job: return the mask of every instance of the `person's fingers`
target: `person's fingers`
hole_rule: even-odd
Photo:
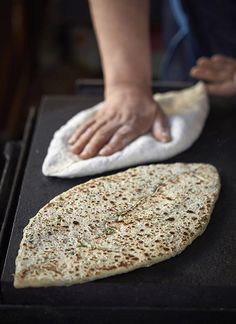
[[[110,141],[100,150],[99,155],[103,155],[105,156],[110,155],[122,149],[123,148],[138,136],[138,132],[133,129],[131,125],[124,125],[120,127],[112,137]]]
[[[236,60],[230,57],[225,56],[217,54],[215,56],[214,54],[211,58],[211,61],[215,63],[227,63],[236,65]]]
[[[80,154],[83,150],[90,140],[98,130],[106,124],[106,121],[104,120],[100,120],[102,121],[97,122],[89,127],[85,130],[71,147],[72,152],[76,154]]]
[[[196,78],[206,80],[204,81],[208,81],[214,79],[215,75],[214,77],[213,74],[211,70],[197,66],[193,67],[190,71],[190,75]]]
[[[88,120],[77,129],[72,135],[69,139],[68,142],[68,144],[73,145],[76,141],[87,129],[89,127],[93,124],[95,123],[95,119],[93,118],[92,118]]]
[[[236,95],[236,60],[233,58],[218,54],[209,58],[203,57],[199,58],[196,63],[196,66],[193,67],[190,72],[190,75],[194,77],[202,80],[208,82],[206,85],[208,93],[212,95],[226,96],[231,95]]]
[[[230,66],[236,66],[236,60],[233,58],[225,56],[218,54],[216,54],[209,58],[207,57],[201,57],[197,60],[196,65],[198,67],[214,67],[219,68],[217,67],[224,68]]]
[[[211,63],[209,58],[205,57],[201,57],[196,61],[196,65],[195,66],[191,68],[190,73],[191,76],[197,78],[203,78],[207,72],[205,74],[205,71],[210,70],[208,69],[212,70],[212,63]]]
[[[196,61],[196,65],[200,66],[204,66],[208,64],[210,60],[208,57],[201,57]]]
[[[197,68],[198,69],[204,69],[208,70],[209,69],[217,72],[221,72],[224,69],[228,67],[229,63],[229,62],[225,60],[226,59],[221,57],[221,56],[216,56],[216,59],[213,58],[213,57],[209,59],[209,58],[202,57],[197,60],[197,63],[195,67],[193,67],[193,69]]]
[[[155,138],[160,141],[163,142],[167,142],[171,141],[171,137],[168,119],[161,109],[158,109],[158,111],[155,117],[155,119],[153,125],[152,132]]]
[[[217,54],[218,55],[213,55],[210,59],[203,57],[198,60],[196,68],[201,68],[210,69],[214,71],[220,76],[222,76],[221,80],[225,78],[229,78],[232,73],[232,72],[236,67],[236,60],[232,58]]]
[[[230,58],[225,57],[220,55],[216,55],[209,58],[202,57],[197,60],[197,62],[196,66],[193,67],[194,74],[195,70],[196,69],[200,69],[211,70],[214,74],[214,72],[218,74],[222,73],[223,72],[227,73],[231,71],[233,66],[233,61],[235,65],[236,63],[236,61]]]
[[[103,147],[107,144],[113,135],[117,130],[120,126],[119,124],[110,122],[106,124],[102,127],[98,129],[98,130],[92,137],[84,148],[82,152],[80,153],[80,157],[83,159],[87,159],[92,157],[96,155],[101,149]]]
[[[225,75],[225,78],[229,79],[232,77],[232,73],[235,71],[236,67],[236,63],[229,60],[225,58],[221,59],[221,57],[219,60],[217,56],[215,60],[213,56],[212,58],[211,63],[212,64],[211,67],[219,74]]]
[[[211,59],[216,60],[225,60],[227,57],[221,54],[215,54],[211,56]]]
[[[226,69],[221,69],[217,70],[214,68],[210,67],[206,68],[200,67],[193,67],[190,72],[191,76],[192,76],[196,78],[201,79],[205,81],[214,82],[223,82],[223,81],[228,79],[229,77],[229,71]]]

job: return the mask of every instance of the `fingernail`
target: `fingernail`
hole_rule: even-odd
[[[85,159],[89,158],[88,154],[85,152],[83,152],[79,154],[80,158]]]
[[[162,134],[162,141],[165,142],[169,142],[171,140],[171,136],[170,135],[167,131],[163,131]]]
[[[79,153],[77,149],[77,147],[71,145],[70,148],[69,148],[72,153],[77,154]]]
[[[103,150],[102,148],[99,152],[99,155],[105,155],[107,151],[107,150],[103,148]]]
[[[72,145],[74,142],[74,138],[73,137],[69,138],[68,143],[68,144]]]
[[[194,67],[195,68],[193,68],[189,71],[193,74],[196,74],[198,70],[198,69]]]
[[[93,157],[92,156],[91,151],[88,149],[84,149],[79,155],[81,158],[86,159]]]
[[[104,148],[103,148],[99,151],[99,155],[110,155],[112,152],[112,150],[108,147]]]

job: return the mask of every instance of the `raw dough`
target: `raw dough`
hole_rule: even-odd
[[[122,150],[110,156],[106,157],[97,156],[87,160],[81,160],[78,155],[72,154],[67,143],[68,140],[77,127],[81,125],[93,112],[99,109],[100,104],[77,114],[56,132],[49,146],[48,152],[43,164],[42,171],[43,175],[70,178],[98,174],[106,171],[118,169],[139,164],[166,160],[187,149],[197,140],[202,130],[209,111],[208,98],[203,82],[200,82],[189,88],[179,91],[168,92],[163,94],[157,94],[153,97],[162,107],[169,119],[171,129],[172,141],[168,143],[163,143],[156,141],[150,133],[139,137]]]

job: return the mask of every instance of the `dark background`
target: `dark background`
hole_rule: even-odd
[[[2,0],[0,4],[0,134],[1,142],[5,139],[20,137],[28,109],[32,105],[38,105],[42,94],[74,94],[75,80],[79,78],[102,78],[102,74],[97,46],[91,22],[87,0]],[[161,7],[162,1],[152,1],[150,35],[151,33],[153,60],[153,78],[158,79],[158,64],[162,51],[160,30],[161,22]]]
[[[90,17],[87,0],[0,0],[0,176],[4,165],[3,146],[10,140],[21,140],[28,113],[32,106],[38,110],[42,95],[75,95],[77,80],[88,79],[93,80],[103,78],[98,51]],[[199,284],[198,300],[202,306],[213,295],[215,287],[218,289],[213,300],[215,306],[206,312],[204,306],[200,310],[186,309],[192,315],[186,316],[186,310],[165,309],[152,315],[152,310],[148,313],[141,309],[122,310],[122,319],[115,308],[108,311],[104,309],[94,310],[90,315],[89,310],[81,310],[81,318],[86,318],[88,322],[96,321],[96,316],[105,319],[104,323],[121,322],[131,311],[133,318],[140,322],[148,321],[152,318],[156,318],[158,323],[170,322],[190,323],[189,318],[194,319],[194,323],[231,323],[230,319],[235,318],[235,309],[225,309],[235,304],[235,260],[234,256],[235,244],[235,182],[234,161],[236,153],[234,124],[235,116],[235,103],[227,100],[221,105],[211,104],[211,114],[205,129],[196,145],[175,159],[190,162],[209,162],[218,166],[222,179],[222,193],[216,209],[216,216],[210,226],[208,235],[195,242],[189,250],[178,259],[188,258],[191,262],[192,251],[199,248],[204,254],[202,271],[197,259],[194,265],[189,268],[193,278],[197,271],[204,280],[204,295]],[[0,306],[0,323],[10,323],[27,322],[31,316],[37,317],[34,323],[43,322],[40,316],[47,315],[58,323],[71,318],[72,322],[77,323],[76,308],[49,308],[31,307],[19,305],[5,305]],[[24,190],[25,199],[21,205],[22,213],[17,221],[27,216],[27,204],[37,207],[35,201],[40,202],[40,196],[36,196],[34,202],[35,183],[39,183],[39,168],[29,170],[24,174],[25,163],[29,146],[27,140],[23,140],[26,149],[22,159],[22,168],[15,186],[14,200],[9,213],[8,238],[10,235],[20,188]],[[44,110],[51,114],[51,119],[45,115],[41,121],[42,129],[36,131],[37,139],[41,142],[44,154],[51,136],[48,132],[52,132],[75,112],[70,105],[66,108],[62,100],[52,96]],[[162,9],[163,1],[152,0],[151,5],[151,18],[150,31],[153,67],[153,79],[158,80],[159,74],[159,63],[163,55],[162,22],[166,17]],[[5,277],[4,289],[10,299],[15,298],[12,292],[12,278]],[[63,180],[54,181],[43,178],[43,186],[46,182],[55,185],[57,191],[62,189],[58,185]],[[42,164],[43,154],[30,160],[37,166]],[[12,235],[11,246],[17,245],[19,237]],[[37,153],[35,141],[29,156]],[[21,143],[15,143],[11,150],[21,149]],[[177,293],[173,298],[180,304],[182,300]],[[76,100],[75,96],[63,98],[65,101]],[[167,267],[171,260],[162,264],[159,269]],[[95,102],[89,87],[88,97]],[[185,304],[191,304],[191,300],[186,297]],[[57,118],[54,118],[52,105],[55,109]],[[21,181],[24,175],[28,176],[22,184]],[[156,273],[153,271],[153,278],[157,280]],[[4,239],[6,251],[8,241]],[[215,253],[209,253],[205,246]],[[228,288],[232,289],[232,299]],[[19,296],[22,305],[25,301]],[[37,178],[32,182],[32,175]],[[53,195],[51,188],[47,191]],[[8,262],[12,255],[8,254]],[[77,104],[81,104],[80,97]],[[4,265],[2,259],[0,267]],[[223,316],[228,319],[222,321]],[[6,192],[5,198],[9,199]],[[143,273],[142,268],[138,273]],[[26,298],[32,298],[29,294]]]

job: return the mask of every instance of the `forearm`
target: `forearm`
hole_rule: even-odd
[[[106,89],[106,94],[118,85],[132,85],[140,87],[150,92],[151,78],[151,66],[149,36],[149,0],[90,0],[90,7],[94,25],[98,40],[103,68],[104,78]]]
[[[152,131],[155,138],[163,142],[170,141],[171,137],[169,131],[168,122],[161,108],[153,99],[151,93],[151,68],[149,36],[149,0],[89,0],[92,15],[101,55],[102,60],[105,84],[105,99],[99,109],[76,130],[69,141],[73,153],[77,154],[83,159],[91,158],[98,154],[103,156],[110,155],[122,149],[137,137],[148,132]]]

